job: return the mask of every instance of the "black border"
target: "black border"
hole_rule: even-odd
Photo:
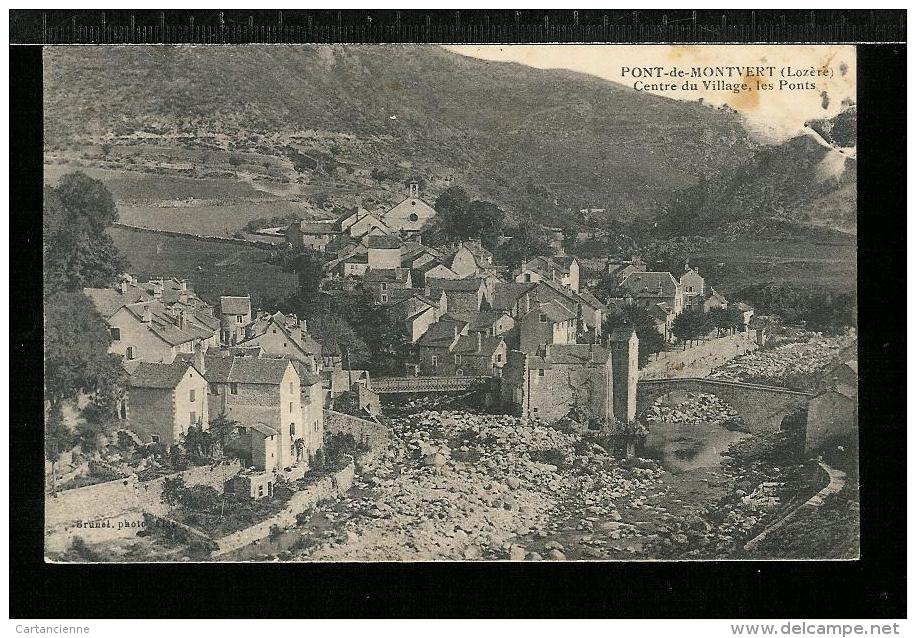
[[[522,617],[905,618],[906,515],[905,430],[905,312],[896,311],[905,297],[905,45],[860,45],[858,61],[859,119],[859,305],[860,309],[862,560],[849,562],[788,562],[537,564],[358,564],[48,565],[42,561],[43,477],[37,458],[42,458],[40,217],[42,188],[41,91],[41,48],[36,46],[10,47],[10,160],[11,337],[10,520],[10,612],[12,617],[64,618],[199,617]]]

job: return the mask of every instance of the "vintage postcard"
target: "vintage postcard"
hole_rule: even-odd
[[[270,561],[576,561],[854,559],[859,556],[857,297],[856,284],[856,49],[837,45],[462,45],[130,46],[48,46],[44,50],[45,557],[52,562]]]

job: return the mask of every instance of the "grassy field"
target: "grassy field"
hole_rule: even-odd
[[[749,241],[717,243],[709,247],[704,247],[691,261],[714,287],[727,296],[747,286],[767,282],[788,283],[805,287],[820,287],[842,292],[854,292],[856,288],[857,264],[857,248],[852,240],[847,243],[815,243],[803,241]]]
[[[117,247],[130,263],[132,273],[142,279],[154,276],[173,276],[189,278],[199,296],[211,303],[217,303],[220,295],[242,295],[250,293],[255,303],[265,298],[275,299],[287,296],[295,291],[296,285],[295,275],[286,272],[267,262],[269,252],[262,249],[184,238],[179,238],[113,227],[109,231]]]

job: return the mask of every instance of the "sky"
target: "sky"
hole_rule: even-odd
[[[747,128],[762,141],[777,142],[801,133],[805,120],[833,116],[843,109],[843,99],[856,100],[856,54],[854,46],[842,45],[615,45],[596,44],[582,45],[540,45],[454,45],[445,47],[463,55],[489,60],[515,62],[542,69],[569,69],[633,87],[635,82],[652,83],[676,82],[678,90],[651,90],[647,92],[675,99],[696,101],[700,98],[711,105],[727,104],[745,116]],[[662,67],[666,72],[674,67],[688,71],[696,66],[775,67],[773,77],[710,78],[736,83],[746,82],[752,90],[736,93],[716,87],[704,87],[699,79],[692,80],[698,86],[683,88],[684,79],[634,77],[640,72],[625,68]],[[804,72],[824,70],[828,75],[788,78],[780,75],[785,67]],[[780,79],[793,84],[813,83],[815,88],[779,88]],[[757,90],[756,81],[774,84],[774,90]]]

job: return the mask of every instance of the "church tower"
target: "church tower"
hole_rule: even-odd
[[[614,416],[618,421],[630,423],[634,421],[636,416],[636,392],[639,375],[638,366],[638,338],[632,327],[626,326],[614,330],[610,338],[613,382],[613,404]]]

